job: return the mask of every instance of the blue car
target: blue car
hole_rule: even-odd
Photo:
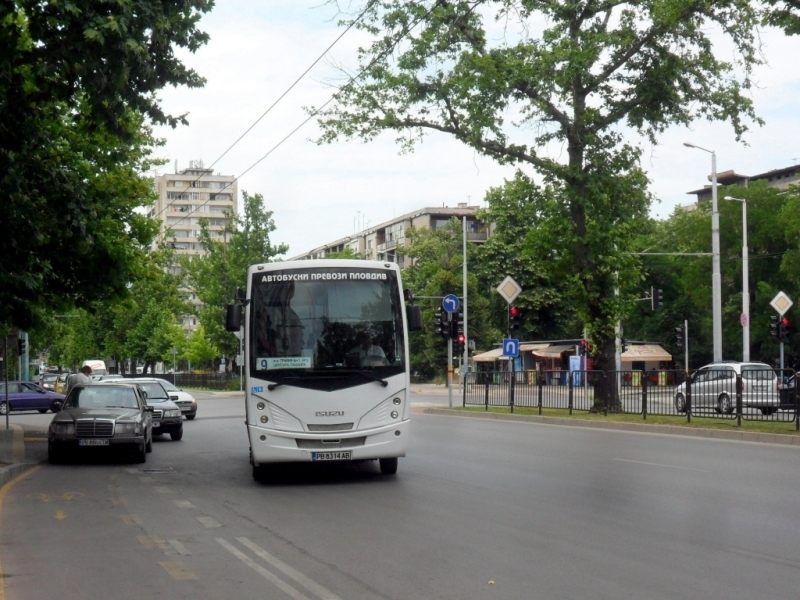
[[[47,390],[40,386],[31,382],[13,381],[8,383],[8,405],[6,402],[6,387],[5,383],[0,382],[0,415],[7,415],[10,406],[10,411],[22,411],[37,410],[41,413],[45,413],[50,410],[54,400],[64,400],[64,395]]]

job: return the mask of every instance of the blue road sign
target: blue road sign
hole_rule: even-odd
[[[455,312],[459,307],[460,303],[458,297],[454,294],[449,294],[445,296],[442,302],[442,305],[445,311],[449,313]]]
[[[503,356],[517,358],[519,355],[519,339],[509,338],[503,338]]]

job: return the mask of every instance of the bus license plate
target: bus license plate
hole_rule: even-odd
[[[79,446],[105,446],[109,445],[109,439],[79,439],[78,442]]]
[[[351,451],[337,451],[333,452],[312,452],[312,461],[328,461],[347,460],[351,460]]]

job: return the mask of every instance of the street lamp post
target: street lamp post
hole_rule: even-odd
[[[722,333],[721,310],[721,282],[720,259],[719,222],[717,191],[717,180],[716,157],[715,151],[706,149],[691,143],[683,143],[688,147],[702,150],[711,154],[712,158],[712,308],[713,330],[713,350],[714,362],[722,361]]]
[[[750,349],[749,332],[750,328],[749,307],[749,274],[748,253],[747,230],[747,206],[746,199],[743,199],[726,196],[723,200],[742,202],[742,223],[743,235],[742,258],[742,308],[743,316],[742,320],[743,326],[743,348],[742,357],[743,362],[749,362],[750,358]]]

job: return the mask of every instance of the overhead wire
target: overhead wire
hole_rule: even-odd
[[[217,193],[221,193],[260,163],[318,114],[344,91],[364,74],[376,63],[396,48],[397,44],[438,6],[438,2],[434,2],[434,4],[422,15],[405,28],[389,47],[377,56],[372,59],[369,63],[354,75],[343,85],[323,104],[314,110],[296,127],[243,172],[232,180]],[[211,199],[211,194],[207,200],[172,225],[178,225],[185,219],[207,204]]]
[[[211,164],[208,168],[211,169],[231,150],[290,92],[330,51],[362,18],[377,0],[371,0],[360,14],[352,21],[348,25],[340,34],[305,70],[237,139],[218,157]],[[157,218],[178,200],[186,200],[179,196],[165,206],[163,209],[152,217]],[[204,175],[200,175],[178,194],[183,195],[197,183]]]

